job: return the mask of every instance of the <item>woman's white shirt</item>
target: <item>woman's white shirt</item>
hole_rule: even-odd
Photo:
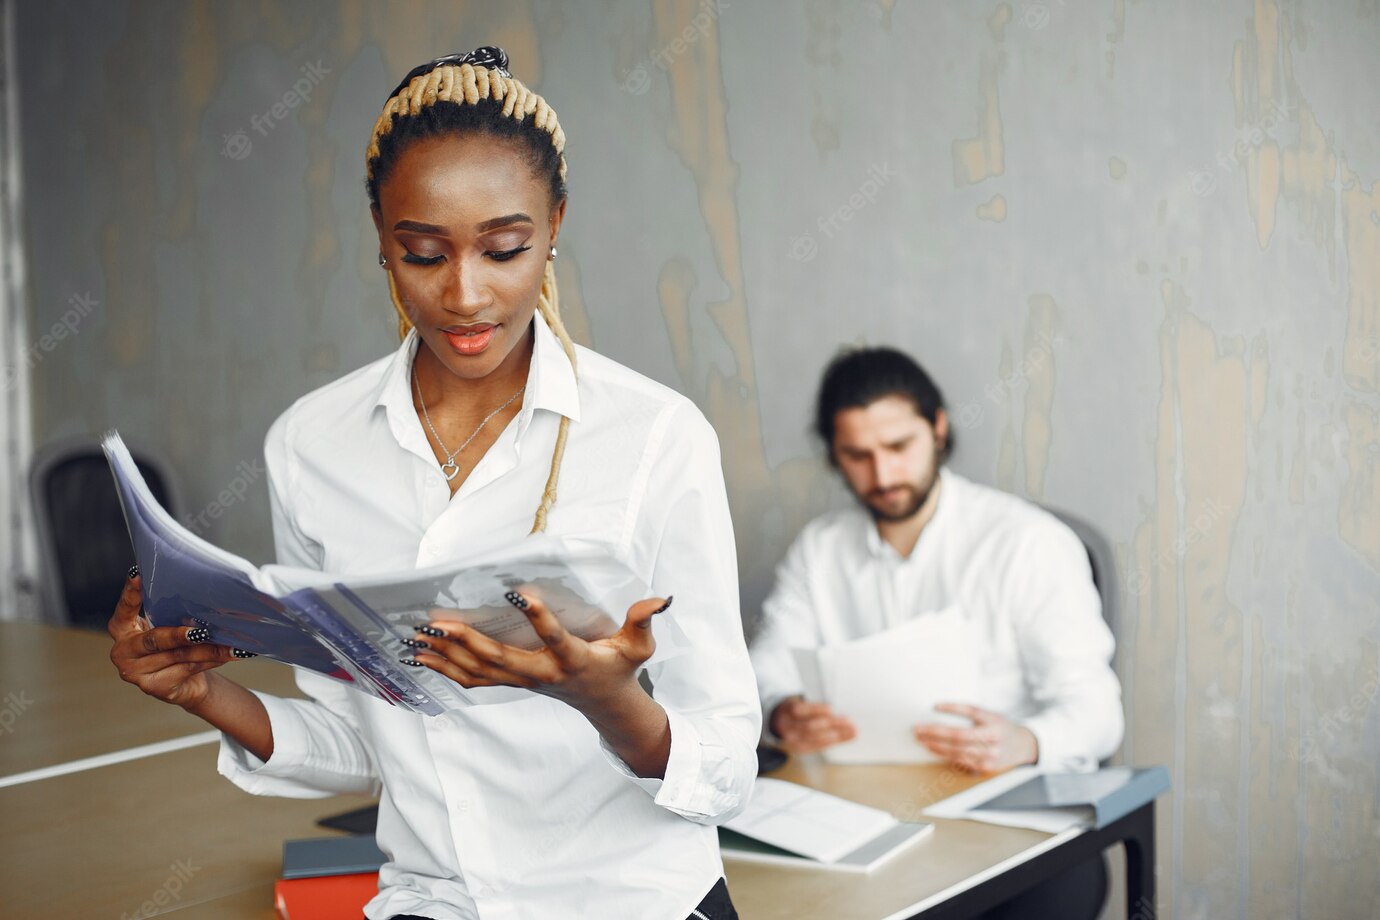
[[[429,718],[395,708],[319,675],[296,672],[307,701],[260,694],[273,724],[274,752],[266,764],[223,735],[218,770],[239,786],[255,794],[303,797],[356,793],[381,795],[377,841],[391,860],[380,873],[380,893],[365,909],[369,919],[417,912],[443,920],[543,918],[559,916],[686,917],[722,873],[715,827],[744,808],[754,779],[761,714],[741,626],[733,536],[715,432],[690,400],[592,351],[577,349],[578,375],[549,327],[537,313],[533,356],[521,409],[452,497],[412,405],[409,374],[419,339],[413,329],[395,352],[299,399],[272,425],[264,444],[278,562],[356,575],[427,566],[519,541],[528,534],[545,486],[560,417],[573,420],[547,533],[604,546],[648,583],[654,596],[676,595],[674,605],[653,622],[654,636],[676,628],[687,648],[647,663],[655,699],[668,713],[672,747],[664,779],[638,778],[576,710],[540,694]]]

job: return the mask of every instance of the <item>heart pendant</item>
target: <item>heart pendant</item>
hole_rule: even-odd
[[[440,468],[445,475],[447,481],[452,481],[459,472],[458,465],[452,457],[446,461]]]

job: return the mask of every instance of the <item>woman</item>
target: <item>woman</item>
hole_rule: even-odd
[[[359,574],[459,559],[541,530],[605,546],[661,594],[632,606],[618,634],[593,643],[568,635],[535,599],[511,595],[546,643],[539,653],[503,646],[444,618],[429,621],[398,652],[412,666],[430,668],[483,696],[486,687],[524,687],[532,693],[431,718],[398,709],[307,671],[296,672],[305,701],[246,690],[216,669],[235,655],[193,627],[150,628],[140,616],[139,579],[132,574],[112,621],[113,659],[123,678],[221,729],[220,772],[251,793],[305,797],[354,792],[380,795],[378,842],[388,857],[368,918],[733,917],[713,828],[743,808],[753,782],[760,714],[739,620],[732,534],[714,431],[688,399],[571,342],[560,322],[552,262],[566,205],[564,136],[548,104],[510,76],[502,50],[485,48],[418,67],[390,95],[368,147],[366,186],[403,341],[398,350],[298,400],[272,426],[264,443],[276,548],[281,563]],[[675,630],[676,651],[655,656],[654,630]],[[650,697],[636,679],[644,665],[655,690]]]

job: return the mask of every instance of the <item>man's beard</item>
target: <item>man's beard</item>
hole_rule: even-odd
[[[880,522],[895,523],[904,521],[916,515],[925,504],[933,490],[938,477],[938,468],[936,464],[927,481],[908,484],[902,487],[909,493],[910,498],[897,512],[878,507],[874,502],[880,499],[881,490],[874,490],[865,498],[858,496],[875,520]]]

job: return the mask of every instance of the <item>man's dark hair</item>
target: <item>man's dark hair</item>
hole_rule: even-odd
[[[841,351],[826,368],[820,387],[816,404],[815,431],[824,443],[831,463],[835,462],[832,450],[837,413],[846,409],[863,408],[885,397],[898,396],[911,402],[918,414],[935,426],[939,410],[945,408],[942,394],[928,374],[909,356],[897,350],[884,347],[865,347]],[[940,450],[940,460],[947,459],[954,447],[954,435],[951,421],[946,439]]]

